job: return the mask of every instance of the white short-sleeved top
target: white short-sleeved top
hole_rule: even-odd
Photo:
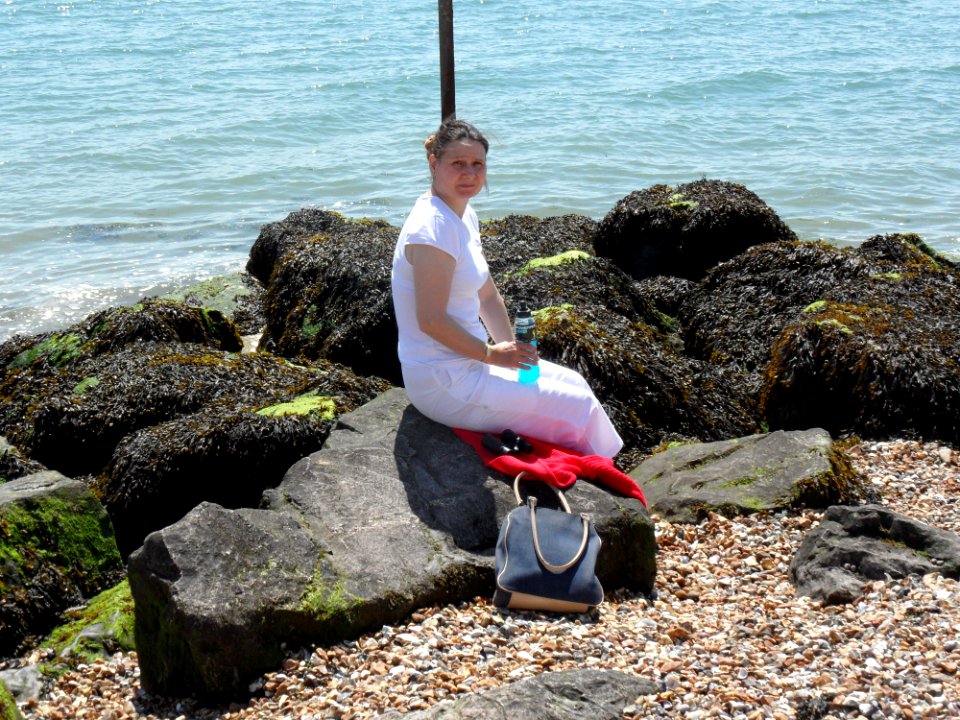
[[[417,320],[412,266],[406,258],[405,249],[409,244],[423,244],[433,246],[452,256],[456,262],[447,309],[447,313],[477,338],[487,341],[487,332],[479,317],[479,291],[489,277],[489,269],[482,252],[478,217],[468,204],[461,218],[439,198],[428,193],[420,197],[404,223],[395,248],[392,265],[392,293],[399,334],[398,355],[402,364],[417,365],[464,361],[468,359],[435,340],[420,330]]]

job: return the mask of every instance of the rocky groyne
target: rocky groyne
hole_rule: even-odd
[[[42,643],[68,610],[119,582],[115,565],[92,566],[62,592],[44,591],[55,568],[71,565],[42,541],[100,508],[102,535],[128,564],[143,687],[158,695],[240,700],[291,646],[337,643],[409,617],[421,606],[469,601],[491,585],[491,554],[499,519],[510,505],[505,479],[490,474],[448,430],[429,422],[405,403],[395,354],[396,332],[389,290],[389,264],[397,229],[381,221],[354,221],[326,211],[304,210],[265,228],[253,246],[245,282],[220,293],[226,305],[193,294],[104,310],[65,330],[14,339],[0,345],[0,547],[3,553],[2,655],[20,657]],[[930,251],[917,235],[877,235],[851,250],[798,240],[763,201],[738,184],[705,180],[676,187],[657,186],[627,196],[599,223],[584,217],[509,217],[482,225],[486,253],[507,305],[535,297],[543,356],[575,367],[590,381],[628,444],[616,461],[651,490],[651,512],[663,522],[698,524],[718,517],[815,512],[831,507],[875,508],[855,516],[839,508],[829,512],[867,559],[794,569],[784,578],[825,604],[854,602],[877,579],[927,574],[956,575],[956,545],[917,519],[893,517],[846,453],[861,440],[912,439],[960,444],[960,277],[953,262]],[[609,562],[602,572],[605,587],[652,599],[659,581],[653,521],[643,507],[582,482],[571,499],[596,513]],[[51,498],[36,494],[38,473],[79,491],[84,500],[50,517]],[[816,574],[843,579],[844,595],[818,592]],[[880,533],[892,553],[880,559],[869,548]],[[77,665],[73,650],[53,664]],[[124,649],[107,636],[101,648]]]

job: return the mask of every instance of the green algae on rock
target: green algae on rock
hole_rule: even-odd
[[[41,644],[41,648],[51,649],[54,659],[43,664],[45,675],[59,674],[82,663],[88,664],[100,658],[110,657],[115,653],[135,650],[134,629],[134,604],[127,579],[92,597],[85,605],[67,610],[64,616],[65,622],[57,626]]]
[[[312,413],[319,413],[322,419],[331,420],[335,417],[337,411],[335,399],[328,397],[318,396],[314,391],[299,396],[287,402],[269,406],[255,410],[257,414],[269,417],[277,417],[287,415],[308,415]]]
[[[124,566],[116,545],[110,519],[92,492],[81,482],[69,479],[55,472],[49,471],[26,476],[0,485],[0,593],[5,600],[0,609],[0,656],[11,656],[55,625],[60,612],[116,582]]]
[[[23,720],[23,716],[20,712],[15,699],[1,677],[0,680],[0,720]]]

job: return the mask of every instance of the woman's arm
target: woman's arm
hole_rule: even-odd
[[[487,281],[479,291],[480,309],[480,317],[495,343],[511,341],[515,339],[513,330],[505,304],[491,276]]]
[[[453,257],[439,249],[427,245],[413,244],[406,247],[405,254],[413,269],[417,323],[421,331],[458,353],[477,360],[485,361],[489,353],[486,343],[475,337],[448,315],[447,309],[456,262]]]
[[[535,348],[515,341],[507,312],[502,299],[491,278],[480,290],[481,319],[496,343],[490,346],[472,335],[446,313],[456,262],[449,254],[428,245],[414,244],[406,246],[405,255],[413,267],[417,323],[421,331],[458,353],[477,360],[509,368],[519,368],[523,364],[534,364],[538,359]]]

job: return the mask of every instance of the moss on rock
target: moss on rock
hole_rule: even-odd
[[[46,665],[46,673],[60,674],[70,668],[82,663],[88,664],[97,659],[111,656],[117,652],[135,651],[134,626],[134,604],[127,579],[96,595],[84,606],[68,610],[64,615],[65,622],[55,628],[40,647],[53,650],[54,660]]]
[[[81,483],[50,472],[30,476],[2,486],[0,494],[0,594],[6,600],[0,607],[0,656],[11,656],[32,642],[32,638],[53,626],[60,611],[116,582],[123,566],[116,544],[110,519],[91,492]]]
[[[313,391],[299,396],[287,402],[269,406],[256,410],[257,414],[269,417],[278,417],[286,415],[308,415],[317,412],[322,419],[331,420],[335,417],[337,409],[335,400],[329,397],[319,396]]]
[[[23,717],[19,710],[14,697],[2,679],[0,677],[0,720],[23,720]]]

